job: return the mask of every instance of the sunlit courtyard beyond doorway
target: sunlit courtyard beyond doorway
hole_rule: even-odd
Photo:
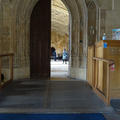
[[[65,63],[62,62],[64,61],[60,60],[57,61],[51,60],[51,80],[57,80],[57,78],[61,78],[63,80],[67,79],[68,75],[68,68],[69,62],[68,61]]]

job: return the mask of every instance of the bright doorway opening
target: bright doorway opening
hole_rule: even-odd
[[[68,10],[64,4],[61,0],[52,0],[51,3],[51,80],[56,80],[57,78],[66,79],[68,77],[69,69],[69,58],[70,54],[68,53],[70,53],[69,46],[69,14]]]

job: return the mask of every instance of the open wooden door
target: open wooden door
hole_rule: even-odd
[[[35,7],[34,8],[31,16],[30,29],[30,73],[31,78],[49,78],[50,76],[50,51],[51,33],[51,0],[39,0]]]

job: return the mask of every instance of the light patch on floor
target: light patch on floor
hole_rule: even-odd
[[[62,61],[57,61],[51,60],[51,80],[67,80],[68,76],[68,68],[69,64],[68,61],[66,65],[64,62],[64,65]]]

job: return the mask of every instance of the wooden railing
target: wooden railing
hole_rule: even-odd
[[[13,80],[13,58],[14,54],[12,53],[8,53],[10,54],[1,54],[0,57],[0,86],[4,85],[4,84],[9,82]],[[9,63],[10,75],[10,79],[4,83],[3,84],[1,80],[2,68],[2,58],[4,57],[9,57]]]
[[[94,67],[93,65],[94,73],[94,83],[93,88],[96,93],[109,105],[110,103],[110,65],[114,64],[114,61],[113,60],[109,60],[96,57],[93,57],[93,63]]]

